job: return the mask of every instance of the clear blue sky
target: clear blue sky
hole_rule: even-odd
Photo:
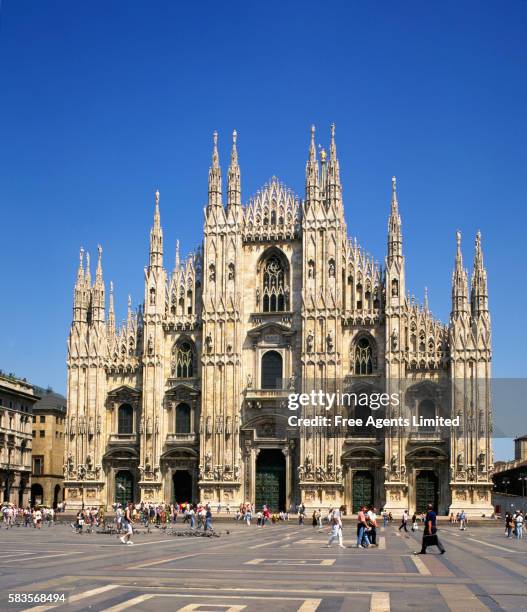
[[[104,280],[114,280],[118,316],[123,316],[129,291],[135,303],[141,301],[155,189],[159,188],[168,267],[172,266],[175,239],[179,237],[184,253],[200,241],[213,129],[219,130],[221,164],[226,170],[231,130],[237,128],[244,200],[275,174],[302,196],[310,124],[317,124],[317,142],[327,144],[330,123],[335,121],[349,231],[382,262],[384,258],[391,175],[398,177],[409,289],[422,299],[424,285],[429,287],[431,309],[441,320],[448,320],[456,228],[462,231],[466,264],[472,264],[474,233],[481,228],[489,277],[494,339],[494,375],[525,377],[526,232],[527,154],[527,2],[521,0],[425,3],[421,2],[228,2],[94,2],[3,0],[0,10],[0,196],[2,226],[0,332],[0,367],[61,391],[66,389],[65,347],[71,315],[72,292],[80,244],[95,254],[98,241],[104,246]]]

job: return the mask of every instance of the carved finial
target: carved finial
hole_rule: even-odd
[[[232,134],[233,138],[233,144],[236,145],[237,139],[237,133],[236,129],[234,129]]]
[[[326,162],[326,157],[327,155],[324,149],[325,148],[321,148],[320,155],[322,164]]]
[[[129,293],[128,298],[128,307],[129,311],[131,309],[132,301],[131,295]]]
[[[159,190],[156,190],[155,195],[155,201],[156,205],[159,205],[159,200],[160,194]]]
[[[83,247],[81,245],[79,255],[80,264],[81,269],[83,265],[84,253],[85,252]]]
[[[331,125],[330,129],[331,133],[331,139],[334,140],[335,134],[335,129],[336,127],[334,121]]]
[[[429,312],[429,304],[428,289],[425,285],[424,292],[424,307],[425,311]]]
[[[113,285],[113,281],[110,281],[110,294],[113,294],[114,287]]]
[[[178,268],[180,264],[180,247],[179,240],[176,240],[176,249],[175,262],[176,268]]]
[[[213,133],[213,142],[214,148],[217,148],[218,138],[218,132],[215,130]]]

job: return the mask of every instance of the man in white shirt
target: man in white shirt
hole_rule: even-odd
[[[331,526],[331,534],[328,541],[327,547],[329,548],[334,540],[338,540],[338,544],[340,548],[346,548],[343,544],[342,531],[342,523],[340,511],[334,508],[330,513],[330,517],[329,521]]]
[[[376,508],[372,505],[366,514],[367,520],[370,530],[368,533],[368,537],[370,541],[371,545],[378,547],[378,543],[376,541],[376,532],[377,524],[376,519],[377,521]]]

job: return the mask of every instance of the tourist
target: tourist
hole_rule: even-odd
[[[512,515],[508,512],[507,511],[505,518],[505,533],[507,538],[510,538],[512,534],[512,530],[514,526],[514,523]]]
[[[334,540],[337,540],[340,548],[346,548],[343,544],[342,529],[342,523],[341,514],[339,510],[335,509],[331,509],[329,515],[329,520],[331,527],[331,533],[327,545],[328,549],[330,547]]]
[[[433,505],[428,503],[428,511],[425,517],[425,525],[423,534],[421,551],[414,553],[415,554],[427,554],[426,550],[428,546],[437,546],[441,555],[446,552],[437,536],[437,531],[436,522],[437,516],[433,509]]]
[[[124,544],[133,545],[131,538],[133,534],[132,521],[132,505],[133,504],[129,503],[124,513],[123,521],[122,521],[125,534],[121,536],[120,541]]]
[[[399,526],[399,530],[400,532],[402,528],[407,534],[407,524],[409,515],[408,514],[408,510],[404,510],[401,520],[401,525]]]
[[[357,517],[357,541],[356,548],[367,548],[370,544],[367,531],[368,527],[365,510],[366,510],[366,506],[362,505],[359,510]]]
[[[211,509],[209,504],[207,504],[205,513],[205,517],[204,530],[205,532],[211,530],[212,530],[212,514]]]
[[[367,527],[368,531],[367,532],[368,538],[372,546],[378,547],[378,544],[376,540],[377,519],[376,508],[372,505],[366,514],[367,523]]]
[[[466,514],[464,510],[462,510],[459,516],[459,522],[460,526],[459,529],[461,530],[465,530],[466,528]]]
[[[515,530],[516,538],[518,539],[522,539],[523,537],[523,526],[524,518],[522,512],[519,510],[517,510],[514,518]]]

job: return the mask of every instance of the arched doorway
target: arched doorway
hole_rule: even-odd
[[[133,495],[134,481],[133,476],[130,471],[124,470],[116,472],[115,481],[115,494],[114,501],[124,506],[129,502],[133,502]]]
[[[272,350],[264,353],[261,364],[261,383],[262,389],[277,389],[282,388],[282,377],[283,379],[282,366],[283,362],[281,353]]]
[[[44,502],[43,488],[39,483],[34,483],[31,487],[31,505],[32,507],[43,504]]]
[[[173,501],[178,503],[193,502],[192,485],[192,475],[186,470],[176,470],[173,475],[172,481],[173,485],[173,492],[172,497]]]
[[[427,504],[433,504],[434,509],[437,513],[438,505],[438,478],[434,471],[426,470],[419,472],[416,476],[416,512],[418,513],[427,512]]]
[[[352,512],[358,512],[363,505],[370,506],[374,504],[374,478],[370,471],[358,471],[354,473],[352,483]]]
[[[53,508],[56,508],[58,504],[61,500],[60,498],[61,496],[61,488],[59,484],[57,484],[54,489]]]
[[[285,510],[286,502],[286,464],[285,457],[280,449],[261,449],[258,455],[256,462],[255,499],[255,510],[260,511],[263,505],[267,505],[271,511],[276,511]]]

